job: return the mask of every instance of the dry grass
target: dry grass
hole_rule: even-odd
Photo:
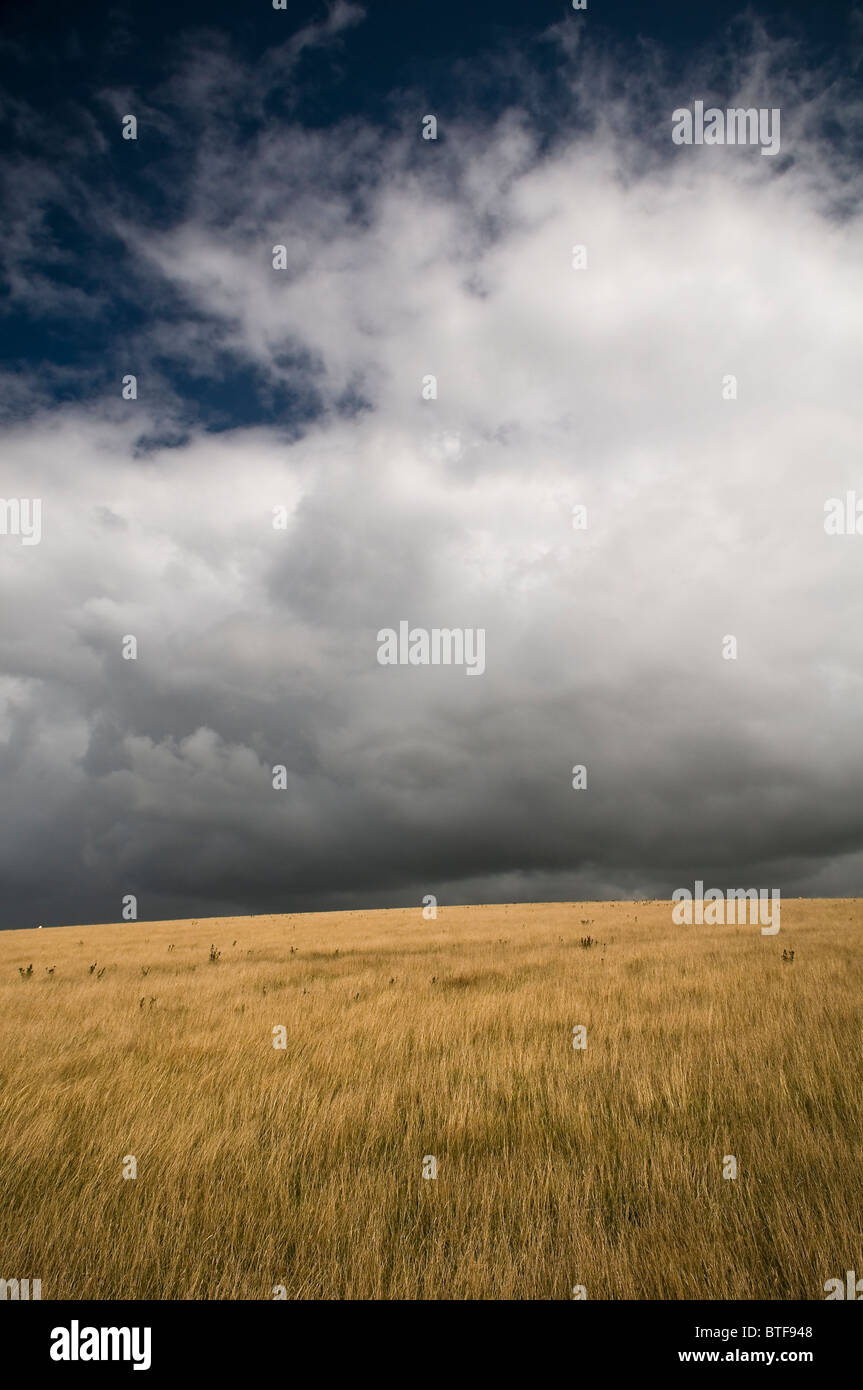
[[[823,1282],[852,1268],[862,1272],[860,901],[784,902],[780,935],[766,938],[753,926],[673,927],[668,904],[570,904],[440,909],[437,922],[423,922],[419,910],[96,926],[0,933],[0,1276],[42,1278],[44,1298],[268,1298],[283,1283],[289,1298],[567,1298],[577,1282],[594,1298],[823,1298]],[[574,1024],[588,1026],[587,1051],[571,1047]],[[739,1178],[722,1180],[725,1154],[738,1157]],[[422,1180],[423,1156],[437,1157],[438,1179]],[[127,1154],[137,1157],[138,1179],[122,1180]],[[287,1049],[273,1049],[272,1029],[286,1027]]]

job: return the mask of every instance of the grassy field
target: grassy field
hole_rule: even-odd
[[[567,1298],[582,1284],[589,1299],[822,1298],[824,1281],[863,1268],[861,1025],[861,901],[783,901],[781,933],[763,938],[757,926],[673,926],[669,903],[550,904],[440,909],[435,922],[412,910],[109,925],[0,932],[0,1277],[42,1278],[42,1298],[270,1298],[279,1284],[290,1298]],[[587,1027],[587,1049],[572,1047],[574,1025]],[[723,1179],[724,1155],[737,1158],[738,1178]],[[436,1158],[437,1179],[423,1179],[423,1158]],[[135,1180],[122,1178],[127,1155],[138,1161]],[[272,1046],[281,1024],[287,1046]]]

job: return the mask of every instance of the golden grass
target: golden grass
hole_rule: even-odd
[[[568,1298],[579,1283],[591,1298],[823,1298],[824,1281],[862,1267],[860,901],[784,901],[780,935],[762,938],[757,926],[673,926],[668,903],[550,904],[440,909],[437,921],[423,921],[419,910],[108,925],[0,933],[0,1277],[42,1278],[44,1298],[269,1298],[280,1283],[290,1298]],[[588,1049],[574,1051],[570,1031],[586,1024]],[[721,1177],[725,1154],[738,1157],[738,1179]],[[437,1157],[438,1179],[422,1179],[423,1156]],[[123,1159],[136,1155],[138,1179],[122,1179]],[[276,1024],[287,1029],[287,1049],[272,1047]],[[606,946],[581,948],[588,932]]]

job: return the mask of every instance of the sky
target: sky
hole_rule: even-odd
[[[785,897],[863,893],[863,534],[833,534],[824,523],[833,499],[863,503],[862,5],[730,5],[514,3],[200,3],[177,4],[6,5],[0,39],[0,718],[0,928],[118,920],[130,894],[140,919],[418,905],[669,896],[679,886],[778,888]],[[781,112],[780,146],[674,143],[673,112],[699,103]],[[484,633],[484,666],[380,663],[382,631]],[[39,501],[39,536],[14,523]]]

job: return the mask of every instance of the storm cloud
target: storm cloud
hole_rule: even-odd
[[[37,325],[58,314],[79,324],[84,360],[21,360],[8,385],[0,442],[2,497],[42,499],[41,543],[0,536],[0,862],[3,927],[119,919],[123,894],[136,894],[141,918],[406,904],[661,896],[696,880],[818,895],[860,893],[863,867],[863,537],[825,533],[825,502],[863,488],[860,303],[863,293],[858,110],[836,77],[750,23],[720,61],[694,50],[680,73],[652,46],[635,56],[579,38],[576,15],[538,37],[555,62],[554,96],[539,91],[529,58],[499,42],[489,60],[512,95],[490,114],[473,101],[438,111],[428,91],[390,91],[386,118],[355,109],[324,125],[303,121],[303,82],[310,51],[337,65],[365,22],[361,8],[342,4],[252,64],[212,31],[185,34],[170,71],[145,90],[99,91],[78,114],[62,178],[37,112],[19,103],[13,113],[28,146],[8,167],[22,200],[3,247],[5,283],[16,314]],[[671,112],[693,99],[782,110],[782,152],[765,160],[757,148],[674,146]],[[405,619],[413,626],[485,630],[485,673],[473,680],[456,666],[380,666],[377,633]],[[137,112],[141,150],[158,135],[165,147],[127,187],[119,118]],[[74,256],[58,232],[57,205],[77,222]],[[92,128],[115,152],[95,179]],[[422,116],[437,112],[438,141],[422,140]],[[137,375],[138,399],[120,398],[124,374]],[[587,767],[587,790],[572,789],[574,765]],[[287,269],[273,270],[273,246],[285,245]],[[87,358],[88,333],[110,346]]]

